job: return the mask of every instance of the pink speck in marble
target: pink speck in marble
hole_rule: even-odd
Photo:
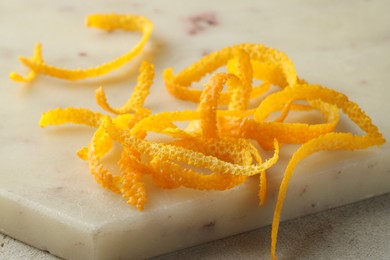
[[[86,57],[87,55],[87,53],[85,52],[79,52],[78,55],[80,57]]]
[[[359,83],[362,85],[367,85],[367,81],[363,79],[362,81],[361,79]]]
[[[205,12],[207,13],[202,13],[194,15],[191,16],[187,18],[187,20],[190,26],[188,30],[188,34],[193,35],[195,35],[207,29],[208,27],[217,26],[219,23],[217,19],[216,14],[213,12]]]

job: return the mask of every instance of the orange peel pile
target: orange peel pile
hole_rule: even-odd
[[[259,204],[265,204],[267,191],[267,170],[277,163],[279,156],[279,146],[285,144],[303,144],[291,157],[282,179],[275,208],[272,229],[271,257],[276,260],[276,246],[279,223],[283,204],[294,169],[301,160],[316,152],[326,150],[355,150],[383,144],[385,140],[377,128],[359,106],[342,93],[317,85],[309,84],[298,78],[293,63],[284,53],[260,44],[238,44],[209,54],[175,75],[171,68],[164,70],[163,77],[167,90],[174,96],[180,99],[199,103],[196,110],[153,113],[143,105],[153,84],[154,70],[152,63],[144,62],[141,66],[137,84],[128,100],[122,107],[114,108],[108,104],[103,88],[98,88],[95,99],[102,109],[115,115],[109,115],[91,111],[85,108],[59,108],[43,113],[40,122],[41,127],[68,123],[81,124],[97,128],[89,145],[80,149],[77,155],[88,162],[90,172],[101,186],[124,197],[130,205],[142,211],[147,203],[147,190],[142,178],[149,174],[156,186],[168,189],[183,187],[201,190],[224,190],[232,188],[242,183],[251,176],[259,176]],[[25,78],[13,73],[12,79],[30,81],[38,74],[45,74],[69,80],[78,80],[107,73],[121,66],[141,51],[152,31],[150,20],[137,16],[94,15],[89,17],[90,24],[108,30],[119,28],[126,30],[140,30],[144,37],[133,50],[114,61],[95,68],[80,70],[62,70],[43,63],[39,44],[32,59],[21,58],[22,62],[32,70]],[[284,122],[293,110],[301,111],[316,110],[322,114],[325,122],[316,124],[305,122]],[[101,160],[112,150],[114,140],[121,144],[122,150],[118,159],[120,173],[112,173]],[[366,135],[334,131],[339,119],[340,110],[350,118]],[[147,138],[150,131],[170,136],[171,141],[152,141]],[[274,151],[273,155],[264,161],[257,146]],[[192,86],[211,73],[202,90]],[[189,127],[181,128],[174,123],[189,120]],[[213,73],[224,65],[227,72]],[[268,91],[272,85],[280,89],[273,92]],[[262,81],[260,85],[254,86],[253,80]],[[269,117],[274,113],[279,113],[275,120]]]

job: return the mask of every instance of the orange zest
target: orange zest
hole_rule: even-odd
[[[101,107],[105,110],[117,114],[124,114],[132,112],[136,112],[140,108],[141,108],[145,100],[149,93],[150,88],[153,83],[154,73],[153,65],[145,61],[140,68],[140,74],[138,78],[138,84],[136,85],[132,94],[128,101],[122,107],[118,108],[113,108],[108,104],[105,93],[103,88],[101,86],[96,92],[96,101],[99,105]]]
[[[30,82],[34,80],[36,78],[37,74],[34,70],[31,69],[29,73],[25,76],[21,76],[21,75],[15,72],[10,73],[9,77],[13,80],[19,82]],[[42,48],[41,43],[37,43],[34,49],[34,53],[32,57],[31,56],[31,61],[39,63],[41,63],[43,62],[42,53]]]
[[[272,228],[271,257],[276,260],[276,246],[277,236],[281,213],[289,182],[296,166],[300,161],[312,154],[319,151],[349,150],[364,149],[374,145],[382,145],[385,141],[378,129],[371,121],[371,120],[361,109],[357,104],[349,100],[345,95],[334,90],[329,89],[316,85],[303,84],[292,87],[271,95],[266,98],[258,108],[255,113],[255,119],[261,120],[267,116],[270,112],[269,108],[273,107],[275,108],[283,104],[283,100],[300,99],[310,100],[311,99],[319,99],[327,103],[335,105],[340,109],[362,130],[367,134],[363,136],[355,135],[351,133],[335,132],[330,132],[311,139],[303,144],[293,155],[289,162],[283,177],[280,187],[278,197],[275,208]],[[273,102],[277,100],[281,103],[276,104]]]
[[[42,74],[53,77],[72,81],[101,76],[119,68],[126,64],[141,52],[152,34],[153,28],[152,22],[144,16],[132,15],[106,14],[95,14],[87,16],[86,25],[108,31],[119,29],[126,31],[138,31],[142,33],[142,37],[138,43],[129,51],[123,55],[113,60],[98,66],[84,69],[67,69],[58,67],[48,64],[43,60],[41,52],[41,45],[37,43],[34,55],[32,58],[20,57],[19,60],[32,71],[24,77],[14,72],[10,74],[10,78],[16,81],[21,81],[28,82],[34,80],[37,74]]]
[[[281,182],[273,217],[271,239],[271,257],[276,260],[276,248],[280,217],[287,190],[295,168],[301,160],[319,151],[354,150],[382,144],[386,141],[377,128],[359,106],[342,93],[317,85],[309,84],[298,77],[293,63],[284,53],[260,44],[245,43],[221,49],[200,59],[177,74],[170,68],[164,70],[163,77],[166,88],[176,98],[198,103],[196,110],[152,113],[144,104],[153,84],[154,66],[146,61],[140,67],[137,84],[126,103],[116,108],[111,106],[102,87],[96,90],[96,102],[104,110],[115,115],[109,115],[83,108],[58,108],[43,113],[39,123],[41,127],[70,123],[86,125],[96,129],[89,144],[78,151],[78,156],[87,162],[90,171],[97,183],[110,191],[121,194],[129,204],[141,211],[146,207],[148,192],[143,178],[148,174],[156,186],[168,189],[183,187],[200,190],[226,190],[241,184],[248,178],[259,177],[258,204],[265,205],[267,197],[267,170],[278,162],[280,147],[286,144],[301,144],[289,161]],[[132,50],[117,59],[93,68],[71,70],[55,67],[44,62],[40,43],[36,46],[33,57],[19,59],[31,70],[26,77],[12,72],[10,76],[13,80],[28,82],[33,80],[38,73],[67,80],[78,80],[99,76],[121,67],[141,52],[151,35],[154,26],[147,18],[134,15],[98,14],[87,17],[87,25],[109,31],[117,29],[142,32],[142,38]],[[366,134],[358,135],[346,132],[334,132],[340,120],[340,110]],[[114,141],[122,145],[118,156],[119,172],[112,172],[103,163],[103,157],[112,151]],[[303,117],[297,122],[288,122],[289,116],[296,111],[303,112],[316,110],[323,116],[323,122],[312,124]],[[150,139],[150,132],[167,136],[168,141]],[[264,161],[260,147],[266,150],[273,150],[273,154]],[[196,84],[209,75],[202,89],[195,88]],[[189,126],[181,129],[176,122],[188,121]],[[225,67],[226,72],[214,73],[220,67]],[[261,81],[261,85],[253,86],[255,81]],[[271,86],[278,90],[270,91]]]
[[[174,96],[180,99],[196,102],[199,102],[202,91],[198,89],[191,88],[192,84],[199,81],[208,74],[213,72],[224,65],[228,65],[234,56],[234,50],[238,48],[246,52],[250,59],[253,70],[253,77],[259,80],[263,80],[268,83],[257,88],[253,88],[250,95],[253,98],[263,93],[265,86],[270,83],[280,87],[291,86],[297,84],[297,77],[295,68],[292,62],[284,53],[260,44],[239,44],[239,45],[224,48],[219,51],[209,54],[180,72],[175,76],[172,68],[166,69],[163,75],[167,90]],[[228,92],[221,93],[220,104],[228,104],[231,96]],[[229,67],[234,67],[237,61],[232,61]]]

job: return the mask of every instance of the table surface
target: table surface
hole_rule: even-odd
[[[173,53],[185,53],[193,56],[219,49],[219,44],[233,44],[238,36],[247,42],[259,38],[265,43],[290,54],[305,79],[334,87],[351,86],[345,93],[352,96],[374,118],[380,129],[388,133],[388,121],[379,119],[385,118],[387,103],[385,96],[388,91],[385,87],[389,80],[389,30],[385,25],[389,20],[386,9],[390,9],[390,2],[380,1],[338,1],[318,0],[306,5],[302,0],[274,2],[249,0],[245,3],[260,3],[257,9],[246,9],[252,16],[261,17],[262,22],[251,26],[253,31],[245,30],[249,25],[239,21],[246,13],[231,15],[236,10],[235,1],[226,1],[223,7],[217,7],[220,23],[218,27],[209,29],[195,37],[186,29],[185,18],[181,25],[184,33],[180,35],[162,22],[156,23],[156,39],[163,43],[156,62],[164,60],[168,64],[175,64],[176,68],[189,64],[189,59]],[[388,259],[390,254],[389,242],[390,238],[390,194],[282,223],[278,243],[278,259]],[[19,102],[11,102],[13,106],[2,105],[3,113],[21,111],[29,115],[25,123],[37,124],[36,116],[54,105],[47,99],[40,103],[33,99],[37,97],[42,98],[51,97],[66,85],[49,79],[40,79],[44,87],[33,86],[29,96],[23,96],[21,90],[6,80],[6,73],[19,68],[16,56],[20,54],[28,55],[38,36],[44,35],[45,55],[50,53],[67,55],[71,48],[60,48],[54,52],[49,46],[61,46],[63,38],[51,36],[59,31],[66,33],[70,25],[79,30],[79,21],[72,21],[78,12],[103,10],[122,10],[123,1],[112,1],[109,5],[102,1],[95,7],[95,3],[84,3],[78,8],[72,8],[68,1],[57,8],[57,2],[38,0],[26,2],[23,8],[11,0],[0,2],[0,23],[5,29],[6,20],[17,29],[7,30],[0,46],[0,71],[2,75],[0,82],[9,96],[17,97]],[[268,257],[271,227],[267,227],[161,256],[153,259],[255,259]],[[31,141],[28,146],[23,138],[17,143],[18,147],[10,151],[4,144],[0,146],[3,150],[1,176],[9,176],[10,164],[21,157],[30,160],[31,165],[24,163],[17,169],[12,165],[13,173],[29,171],[32,164],[36,172],[41,169],[36,157],[26,156],[35,151]],[[32,248],[5,235],[0,235],[0,259],[58,259],[48,253]],[[12,136],[19,137],[28,130],[15,119],[7,128],[7,138],[1,140],[12,140]],[[159,9],[149,3],[150,7],[144,10],[146,14],[173,16],[171,12],[179,10],[164,6]],[[41,188],[37,186],[36,197],[56,206],[64,204],[64,200],[54,196],[41,196]],[[13,181],[17,177],[9,179],[7,189],[16,190],[26,197],[35,193],[24,193],[25,187]],[[52,168],[63,166],[54,157],[61,158],[61,152],[68,154],[62,146],[57,155],[47,149]],[[33,19],[28,19],[29,26],[17,21],[23,21],[24,15],[37,6],[42,6],[41,15],[35,13]],[[55,15],[50,8],[55,8],[64,13],[64,23],[47,24]],[[47,137],[47,133],[37,128],[29,132],[34,137],[39,136],[43,139],[31,138],[38,143]],[[188,13],[177,14],[176,20],[164,19],[169,25],[178,19],[198,11],[189,6],[184,8]],[[50,189],[61,182],[60,178],[54,177],[49,169],[45,178],[52,176]],[[389,182],[378,182],[374,189],[379,192],[379,184],[390,190]],[[142,11],[141,5],[131,0],[133,10]],[[29,27],[36,28],[36,23],[46,25],[37,30],[24,30]],[[96,201],[105,196],[96,188]],[[66,64],[67,56],[61,56],[56,61]],[[82,175],[79,179],[89,183],[89,175]],[[68,169],[61,174],[67,178],[73,171]],[[189,5],[202,3],[209,8],[209,1],[200,1]],[[380,86],[383,91],[372,91],[368,86],[374,88]],[[326,193],[326,198],[337,193],[332,185],[333,193]],[[81,100],[87,107],[94,101]],[[54,82],[58,84],[51,89],[46,86]],[[229,32],[233,29],[241,33],[233,35]],[[73,205],[72,197],[68,196],[69,205]],[[182,43],[190,38],[192,45]],[[93,87],[81,91],[94,92]],[[120,104],[119,96],[112,103]],[[76,213],[85,213],[74,206]],[[79,53],[74,49],[75,55],[83,56],[83,52]],[[91,46],[81,46],[92,52]],[[78,196],[70,188],[70,195]],[[6,182],[4,177],[0,181],[3,186]],[[94,182],[89,190],[95,191]],[[86,34],[80,29],[80,37]],[[383,172],[389,176],[387,167]],[[375,106],[371,104],[372,100],[377,101]],[[176,104],[166,103],[171,108]],[[341,186],[343,191],[348,191],[345,186]],[[64,91],[62,98],[69,93]],[[1,118],[6,123],[8,118]],[[89,199],[83,202],[90,204]],[[15,13],[17,19],[10,14]],[[71,67],[76,64],[67,63]],[[83,173],[86,165],[82,165]]]
[[[281,234],[279,238],[279,249],[290,259],[387,259],[390,254],[389,240],[390,236],[390,194],[369,199],[356,203],[281,223]],[[257,230],[237,235],[158,257],[152,258],[156,260],[183,259],[260,259],[269,248],[270,227],[265,227]],[[0,259],[17,259],[54,260],[58,258],[15,240],[5,235],[0,235]],[[281,255],[279,259],[287,259]]]

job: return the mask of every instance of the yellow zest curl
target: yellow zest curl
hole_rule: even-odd
[[[266,82],[269,82],[277,86],[283,87],[295,85],[297,82],[297,75],[293,63],[284,53],[260,44],[242,44],[231,47],[224,48],[217,52],[214,52],[204,57],[175,76],[171,68],[165,70],[163,75],[167,89],[171,94],[180,99],[196,102],[199,102],[202,91],[197,89],[190,89],[192,83],[197,82],[208,73],[211,73],[222,66],[228,64],[234,57],[234,50],[238,48],[243,50],[249,55],[252,64],[258,64],[253,71],[253,75]],[[228,104],[230,100],[230,94],[226,92],[221,93],[220,104]],[[263,93],[264,87],[260,87],[261,91],[252,90],[251,98]],[[267,69],[264,74],[255,69],[267,67]],[[277,73],[278,77],[274,76]],[[236,65],[229,65],[232,67]]]
[[[66,108],[65,109],[59,108],[43,113],[40,120],[39,124],[41,127],[45,127],[49,125],[58,125],[67,123],[82,124],[94,127],[98,127],[101,121],[104,116],[99,113],[90,111],[90,110],[82,108],[74,108]]]
[[[154,74],[153,65],[145,61],[140,68],[140,74],[138,78],[138,83],[135,88],[129,100],[122,107],[118,108],[113,108],[107,103],[105,92],[101,86],[96,92],[96,100],[99,105],[105,110],[117,114],[124,114],[136,111],[142,107],[145,100],[149,93],[149,90],[153,82]]]
[[[32,81],[35,77],[36,74],[43,74],[49,76],[72,81],[100,76],[108,73],[121,67],[127,63],[140,53],[151,36],[153,29],[153,25],[150,20],[145,17],[136,15],[103,14],[94,14],[88,16],[86,22],[87,26],[101,29],[109,31],[120,29],[126,31],[138,31],[142,33],[142,37],[135,47],[125,54],[109,62],[95,67],[84,69],[65,69],[46,64],[41,57],[41,48],[38,44],[33,58],[19,57],[20,61],[33,71],[26,77],[22,77],[15,73],[11,73],[10,78],[17,81]]]
[[[284,99],[288,97],[295,99],[304,99],[319,98],[324,101],[335,105],[341,109],[359,128],[366,132],[366,136],[359,136],[348,133],[336,133],[334,132],[319,136],[308,141],[301,146],[293,155],[287,167],[280,186],[277,202],[276,204],[272,226],[272,232],[271,255],[273,259],[276,259],[276,243],[278,230],[283,203],[287,192],[288,184],[292,176],[293,171],[299,162],[313,153],[326,150],[330,151],[335,150],[349,150],[364,149],[371,146],[383,144],[385,141],[375,125],[373,125],[370,118],[362,111],[358,105],[351,101],[344,95],[338,92],[316,85],[301,85],[293,88],[282,91],[269,96],[269,99],[264,101],[264,107],[276,100],[281,100],[281,102],[274,106],[280,106]],[[269,112],[267,109],[261,110],[261,104],[255,114],[255,118],[261,119],[267,116]]]
[[[19,82],[29,82],[33,81],[36,77],[37,73],[33,70],[29,70],[31,71],[25,76],[22,76],[19,74],[15,72],[10,73],[9,77],[13,80]],[[31,59],[34,62],[41,63],[43,62],[42,53],[42,47],[41,43],[37,43],[34,49],[34,53]]]

